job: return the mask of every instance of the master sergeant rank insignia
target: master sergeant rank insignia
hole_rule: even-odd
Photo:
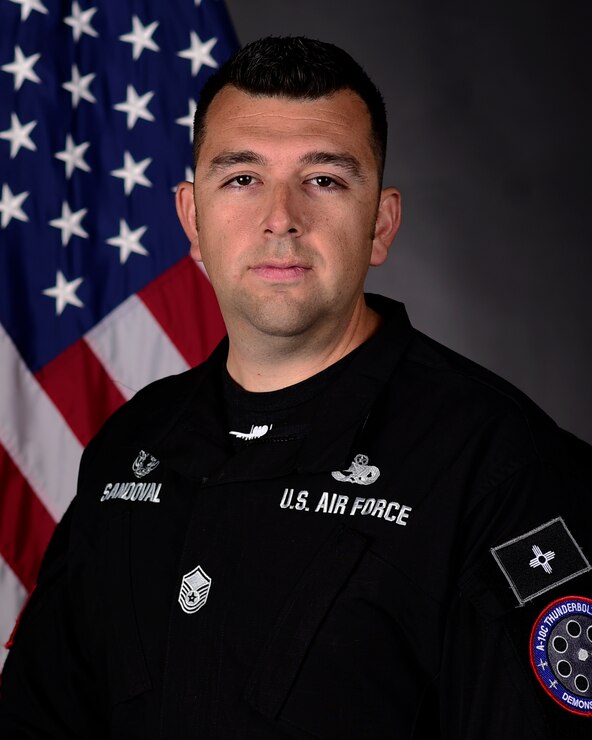
[[[178,598],[179,603],[183,611],[188,614],[193,614],[203,607],[207,600],[212,580],[199,565],[196,568],[184,575],[182,581]]]

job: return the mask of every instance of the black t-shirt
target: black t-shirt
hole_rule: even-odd
[[[229,430],[233,445],[236,450],[264,439],[268,442],[278,442],[304,438],[311,424],[318,407],[318,400],[364,345],[361,346],[324,370],[303,381],[278,390],[267,392],[255,392],[247,391],[234,381],[225,367],[223,374],[223,391]]]

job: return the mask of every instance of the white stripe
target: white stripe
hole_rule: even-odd
[[[0,672],[2,669],[8,652],[4,647],[12,633],[14,626],[27,597],[27,591],[17,577],[6,563],[0,555],[0,600],[1,604],[0,613]]]
[[[209,282],[211,282],[209,278],[209,276],[203,262],[196,260],[194,260],[195,263]]]
[[[55,406],[26,366],[4,328],[0,326],[0,441],[56,522],[61,518],[76,490],[77,471],[82,451],[82,447]]]
[[[146,306],[137,296],[133,295],[115,309],[84,336],[86,340],[126,399],[131,398],[135,392],[154,380],[188,370],[188,365],[163,329]]]

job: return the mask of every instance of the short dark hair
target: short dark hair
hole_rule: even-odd
[[[378,163],[379,181],[383,175],[387,137],[387,122],[384,101],[381,93],[359,64],[342,49],[332,44],[303,37],[276,37],[270,36],[252,42],[238,51],[207,80],[202,89],[194,119],[193,153],[195,165],[205,132],[205,120],[208,109],[215,96],[226,86],[233,86],[242,91],[255,96],[280,96],[313,100],[347,89],[359,95],[368,108],[371,121],[372,143]]]

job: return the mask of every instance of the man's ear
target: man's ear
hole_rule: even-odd
[[[177,214],[181,224],[190,243],[190,254],[194,260],[201,260],[201,254],[199,246],[199,238],[197,228],[195,203],[193,189],[193,183],[186,181],[182,181],[178,186],[176,192],[175,199]]]
[[[375,226],[370,263],[373,267],[383,264],[387,257],[390,246],[399,228],[401,220],[401,198],[398,190],[391,187],[381,191]]]

